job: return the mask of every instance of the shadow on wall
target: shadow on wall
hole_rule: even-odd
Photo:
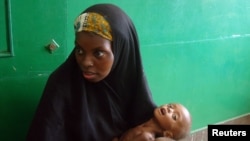
[[[14,78],[10,78],[4,80],[5,83],[1,82],[0,90],[1,90],[0,101],[0,140],[3,141],[25,141],[26,136],[31,122],[42,92],[45,82],[47,78],[20,78],[12,77]]]
[[[18,98],[14,98],[7,101],[6,100],[4,106],[8,105],[9,108],[5,108],[3,112],[5,113],[1,115],[1,127],[0,127],[2,131],[1,132],[0,140],[5,141],[9,140],[12,141],[19,139],[19,141],[25,141],[25,138],[35,110],[36,104],[36,102],[24,98],[22,99]]]

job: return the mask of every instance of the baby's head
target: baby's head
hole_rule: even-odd
[[[163,136],[171,138],[176,140],[179,139],[183,138],[189,134],[191,126],[192,121],[191,116],[189,112],[186,107],[181,104],[177,103],[172,103],[164,105],[163,105],[156,108],[154,112],[154,117],[161,127],[163,131]]]

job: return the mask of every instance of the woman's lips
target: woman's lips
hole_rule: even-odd
[[[83,72],[83,77],[87,79],[93,79],[94,78],[96,74],[92,72]]]

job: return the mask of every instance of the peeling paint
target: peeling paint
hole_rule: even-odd
[[[12,66],[12,68],[15,72],[17,70],[15,66]]]

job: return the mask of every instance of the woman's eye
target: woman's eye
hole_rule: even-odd
[[[102,57],[104,54],[104,52],[102,51],[97,51],[93,54],[97,57]]]
[[[77,47],[76,48],[76,52],[78,55],[82,55],[83,54],[83,50],[81,48]]]

